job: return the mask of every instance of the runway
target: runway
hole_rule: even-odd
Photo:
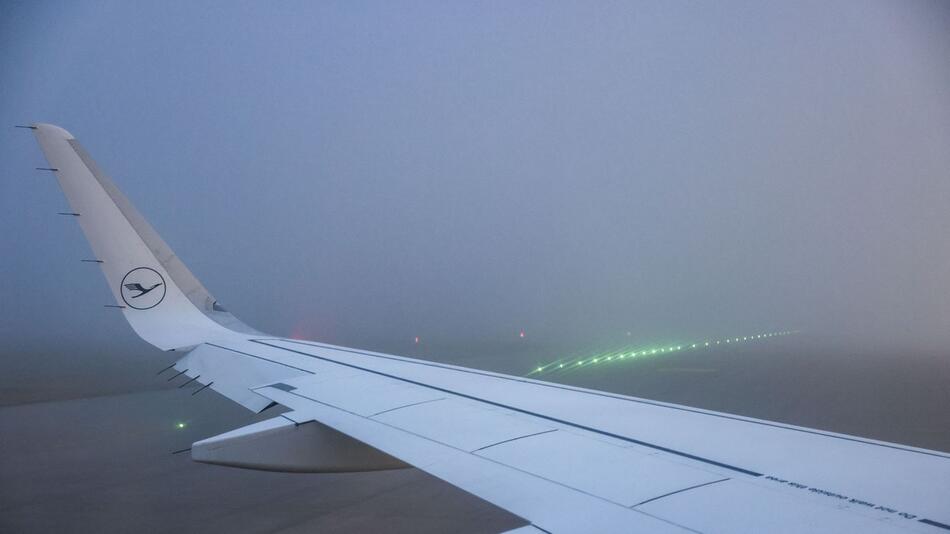
[[[47,532],[226,532],[251,533],[332,532],[499,532],[522,525],[518,518],[415,469],[359,474],[281,474],[217,467],[192,462],[187,454],[171,454],[197,440],[279,414],[277,407],[255,416],[209,390],[192,397],[190,388],[178,389],[159,377],[154,383],[159,389],[70,400],[19,404],[7,394],[0,416],[0,532],[34,533]],[[699,353],[685,353],[553,377],[573,384],[946,451],[950,450],[950,389],[950,363],[937,354],[865,354],[843,351],[829,356],[804,337]],[[512,374],[537,356],[528,348],[471,363]],[[31,401],[41,396],[43,384],[18,384],[16,394]],[[465,364],[467,349],[458,349],[448,359]]]
[[[500,532],[523,524],[518,518],[415,469],[373,473],[312,475],[275,473],[221,468],[192,462],[187,454],[172,455],[172,451],[188,447],[191,442],[277,413],[250,418],[244,409],[216,395],[192,397],[190,391],[174,389],[0,408],[0,474],[0,532],[21,533],[235,532],[250,533],[337,532]],[[175,426],[182,421],[188,425],[180,431]]]

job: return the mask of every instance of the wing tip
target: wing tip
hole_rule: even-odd
[[[76,139],[68,130],[56,125],[47,123],[33,123],[32,125],[38,133],[48,134],[46,135],[55,134],[61,136],[65,139]]]

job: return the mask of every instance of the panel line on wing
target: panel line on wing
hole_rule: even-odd
[[[395,407],[380,411],[376,413],[369,415],[368,417],[372,418],[377,416],[383,414],[402,409],[420,405],[423,404],[445,400],[445,397],[442,397],[434,399],[429,399],[411,403]]]
[[[643,501],[631,506],[633,508],[673,495],[694,489],[730,480],[730,477],[703,483],[684,488],[651,498]]]
[[[941,528],[946,530],[950,530],[950,525],[927,519],[920,519],[919,522],[922,523],[939,528]]]
[[[206,345],[220,349],[229,351],[261,360],[280,365],[311,374],[316,374],[313,371],[301,368],[282,362],[269,359],[258,355],[252,354],[235,349],[211,343],[206,343]]]
[[[489,448],[508,443],[522,439],[558,431],[558,429],[551,429],[549,430],[542,431],[535,433],[516,437],[504,440],[481,447],[472,451],[472,453],[482,451]]]

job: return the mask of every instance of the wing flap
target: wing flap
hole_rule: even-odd
[[[309,406],[315,404],[332,406],[358,416],[366,417],[414,436],[459,451],[472,453],[491,461],[627,507],[672,492],[729,478],[721,468],[703,469],[702,464],[687,465],[654,449],[607,438],[561,425],[541,418],[403,381],[402,390],[418,390],[412,397],[428,399],[393,408],[379,414],[368,414],[363,408],[367,391],[373,391],[381,381],[388,383],[391,379],[368,373],[346,378],[348,395],[344,395],[318,378],[324,372],[258,388],[255,392],[295,410],[291,416],[298,423],[305,422]]]
[[[372,418],[364,417],[302,397],[296,390],[288,391],[278,385],[257,388],[257,392],[293,409],[296,421],[315,420],[386,453],[512,512],[547,532],[618,532],[683,533],[687,531],[666,520],[661,520],[600,498],[493,461],[386,424]]]

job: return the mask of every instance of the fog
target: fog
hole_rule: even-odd
[[[111,298],[95,265],[78,263],[90,253],[74,221],[55,217],[65,204],[51,177],[35,170],[45,163],[30,133],[11,126],[36,121],[61,124],[78,138],[215,296],[246,322],[266,332],[412,355],[478,362],[530,350],[555,356],[583,351],[797,329],[812,347],[872,353],[920,352],[944,359],[950,336],[950,250],[945,237],[950,224],[950,10],[943,2],[821,2],[809,3],[476,3],[250,4],[228,10],[189,3],[144,5],[73,2],[6,2],[0,9],[0,136],[3,319],[0,328],[7,390],[32,399],[30,383],[54,369],[61,388],[74,387],[78,377],[125,385],[144,363],[159,370],[161,355],[135,338],[117,312],[102,307]],[[523,373],[534,365],[533,361],[502,366]]]
[[[56,185],[30,132],[12,125],[51,121],[71,131],[213,294],[244,321],[264,332],[450,362],[950,452],[950,244],[950,7],[942,1],[694,2],[288,2],[247,4],[6,1],[0,8],[0,433],[0,530],[159,531],[497,531],[518,526],[518,519],[418,471],[340,475],[273,474],[201,466],[168,452],[257,419],[210,391],[197,396],[154,374],[177,358],[139,341],[115,309],[108,290],[74,219],[55,216],[67,206]],[[625,350],[684,348],[649,357],[561,371],[552,362],[588,362]]]

